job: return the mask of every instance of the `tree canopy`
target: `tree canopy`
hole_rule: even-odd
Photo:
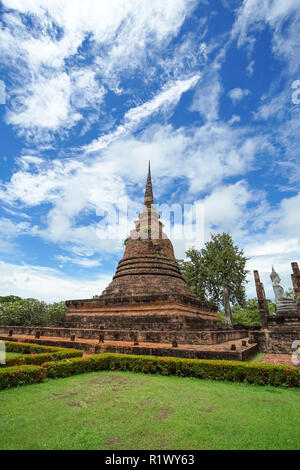
[[[246,302],[245,286],[247,274],[246,265],[247,259],[242,249],[235,245],[231,236],[225,232],[221,234],[211,234],[211,239],[205,244],[204,248],[198,251],[194,248],[189,249],[186,253],[188,260],[179,262],[184,278],[195,294],[200,300],[212,302],[218,305],[223,304],[224,284],[227,288],[230,302],[242,305]]]
[[[24,299],[14,296],[8,296],[4,297],[0,297],[0,325],[13,325],[36,326],[48,326],[56,323],[63,319],[66,313],[67,309],[65,302],[56,302],[49,304],[32,298]]]
[[[243,306],[236,304],[232,307],[232,313],[233,321],[234,325],[244,328],[257,328],[261,327],[261,320],[259,311],[257,298],[251,298],[247,299]],[[271,300],[267,299],[268,304],[270,313],[272,316],[274,313],[276,308],[275,303]],[[224,311],[219,311],[218,316],[222,323],[225,323]]]

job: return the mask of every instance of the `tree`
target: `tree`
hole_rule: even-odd
[[[242,249],[235,245],[230,235],[225,233],[220,234],[211,234],[211,240],[206,243],[204,248],[199,251],[194,248],[187,251],[186,254],[189,260],[179,262],[184,278],[195,294],[201,300],[212,302],[224,306],[227,325],[233,326],[232,318],[230,308],[230,302],[242,305],[246,302],[245,285],[248,272],[245,267],[247,260]]]
[[[55,302],[51,305],[33,298],[23,299],[19,298],[8,302],[1,301],[0,306],[0,325],[13,325],[36,326],[49,326],[61,321],[65,316],[67,309],[65,302]]]
[[[232,313],[233,321],[235,326],[239,326],[243,328],[257,328],[261,327],[261,320],[258,305],[257,298],[250,298],[252,299],[247,299],[243,306],[236,304],[232,307]],[[269,310],[271,315],[274,314],[276,306],[272,300],[267,299]],[[224,311],[220,311],[218,314],[219,320],[225,323]]]
[[[20,300],[21,300],[21,298],[17,296],[11,295],[7,296],[0,296],[0,304],[8,303],[12,302],[16,302]]]

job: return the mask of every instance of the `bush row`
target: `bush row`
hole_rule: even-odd
[[[18,342],[14,341],[4,341],[7,353],[8,352],[14,352],[24,354],[36,353],[35,354],[50,352],[55,352],[60,350],[63,349],[59,347],[47,346],[39,345],[35,344]]]
[[[42,381],[46,376],[47,370],[40,366],[29,365],[25,365],[21,367],[8,367],[0,369],[0,390],[4,389],[18,386],[28,384],[38,383]]]
[[[45,377],[52,378],[67,377],[72,375],[95,371],[106,370],[115,370],[148,373],[150,374],[173,375],[184,377],[193,377],[201,379],[208,379],[221,381],[244,382],[251,384],[291,387],[300,387],[300,371],[292,367],[268,364],[252,363],[247,363],[235,361],[226,361],[204,360],[159,357],[143,356],[136,356],[117,354],[100,354],[94,356],[81,358],[77,357],[62,360],[57,362],[53,361],[43,363],[42,368]],[[14,386],[18,385],[14,375],[14,380],[7,386]],[[21,368],[10,368],[17,371],[29,366],[24,366]],[[24,384],[24,375],[22,375],[20,384]],[[9,368],[4,369],[0,370],[0,375]],[[40,370],[38,366],[34,366],[36,370]]]
[[[242,382],[246,382],[250,384],[295,387],[300,387],[300,372],[293,367],[254,363],[248,363],[236,361],[226,361],[204,360],[143,356],[136,356],[117,354],[101,354],[82,359],[77,358],[55,362],[49,362],[43,365],[47,371],[47,376],[53,378],[60,377],[64,377],[85,372],[103,370],[116,370],[149,373],[151,374],[174,375],[185,377],[194,377],[202,379],[209,379],[223,381]]]
[[[6,363],[0,366],[0,367],[4,368],[13,366],[24,365],[22,364],[40,365],[46,362],[62,360],[67,358],[82,357],[83,352],[79,350],[71,349],[65,349],[57,347],[49,347],[25,343],[5,342],[7,352],[18,352],[24,354],[19,356],[11,358],[6,358]]]
[[[64,359],[77,357],[82,358],[82,351],[69,349],[62,350],[55,352],[50,353],[34,354],[26,354],[21,356],[10,358],[6,358],[6,363],[0,366],[2,368],[21,365],[25,364],[30,365],[40,365],[50,361],[55,361],[64,360]]]

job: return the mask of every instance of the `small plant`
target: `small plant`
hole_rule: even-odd
[[[130,241],[130,237],[127,237],[124,241],[124,245],[125,247],[128,241],[129,239]]]
[[[142,232],[146,232],[150,233],[152,229],[151,230],[151,226],[146,226],[141,229]]]

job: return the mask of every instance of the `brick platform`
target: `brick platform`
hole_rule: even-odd
[[[175,340],[180,344],[203,345],[210,345],[223,343],[229,341],[233,341],[248,337],[248,332],[245,330],[169,330],[150,330],[146,331],[122,329],[114,330],[94,329],[72,328],[46,327],[0,326],[0,335],[8,336],[10,331],[15,335],[25,335],[34,336],[39,332],[41,337],[54,337],[69,340],[72,335],[82,340],[89,339],[98,341],[100,336],[106,341],[132,341],[135,337],[139,342],[154,343],[171,343]]]
[[[50,346],[55,346],[79,349],[89,354],[105,352],[129,354],[142,355],[148,355],[174,357],[206,359],[220,359],[246,361],[257,355],[257,345],[250,344],[247,342],[246,346],[241,345],[243,340],[228,341],[220,344],[208,345],[200,345],[180,344],[175,348],[169,343],[141,343],[134,345],[132,341],[106,341],[103,343],[93,339],[83,339],[79,338],[72,341],[60,337],[48,336],[44,336],[38,339],[31,335],[13,335],[13,337],[0,335],[0,339],[7,340],[40,344]],[[237,350],[231,350],[231,344],[235,344]]]

